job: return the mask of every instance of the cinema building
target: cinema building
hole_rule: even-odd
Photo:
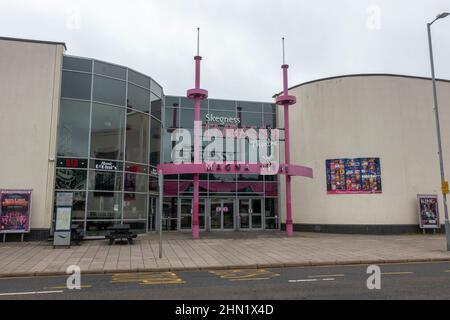
[[[1,150],[0,189],[32,189],[31,230],[25,239],[47,239],[54,228],[56,194],[73,193],[72,222],[81,226],[89,237],[103,236],[109,226],[119,223],[129,224],[138,233],[154,232],[158,228],[157,214],[159,194],[157,165],[173,163],[171,134],[178,129],[194,130],[194,102],[186,97],[166,95],[163,87],[150,76],[127,67],[88,58],[66,55],[65,43],[0,38],[0,146]],[[294,230],[351,233],[393,233],[414,232],[418,231],[417,194],[441,194],[430,80],[422,78],[393,75],[355,75],[318,80],[290,88],[289,94],[296,97],[298,103],[290,107],[291,162],[311,167],[314,172],[314,179],[292,177],[292,206]],[[285,176],[214,172],[200,174],[199,227],[204,232],[279,230],[285,228],[286,215]],[[209,98],[201,102],[201,119],[204,126],[213,124],[220,128],[233,121],[239,128],[284,128],[283,109],[275,105],[269,92],[267,102],[234,101]],[[193,174],[171,174],[164,177],[163,217],[162,226],[164,231],[187,232],[192,230]],[[450,81],[438,81],[443,143],[446,172],[450,172]],[[439,195],[439,206],[443,223],[442,199]],[[282,143],[279,156],[283,162],[284,147]]]

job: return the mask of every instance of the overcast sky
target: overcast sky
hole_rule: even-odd
[[[358,73],[393,73],[422,76],[430,75],[426,23],[434,18],[438,12],[450,11],[450,0],[338,0],[278,0],[274,1],[264,0],[91,0],[0,0],[0,28],[2,36],[66,42],[68,49],[67,54],[90,57],[127,66],[151,76],[163,86],[166,94],[182,95],[193,86],[193,59],[196,49],[196,26],[201,27],[202,87],[209,90],[210,97],[247,100],[272,101],[272,95],[281,89],[281,37],[286,36],[286,59],[290,67],[290,85],[330,76]],[[450,17],[433,24],[433,36],[437,77],[450,79]]]

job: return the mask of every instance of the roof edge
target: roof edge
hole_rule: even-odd
[[[44,44],[59,45],[63,45],[66,51],[67,51],[67,47],[65,43],[65,42],[50,41],[31,39],[18,38],[10,37],[0,37],[0,40],[12,41],[23,42],[33,43]]]
[[[307,81],[291,87],[289,87],[289,91],[290,90],[303,86],[315,83],[324,81],[344,78],[357,77],[376,77],[380,76],[391,77],[396,77],[413,79],[422,80],[430,80],[431,82],[431,77],[426,77],[407,75],[398,74],[382,73],[368,73],[366,74],[363,73],[359,74],[351,74],[334,76],[316,79],[314,80]],[[438,81],[450,83],[450,80],[446,79],[436,79],[436,81]],[[273,99],[281,94],[282,93],[280,92],[273,95]]]

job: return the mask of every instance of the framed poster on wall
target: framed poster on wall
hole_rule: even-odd
[[[32,190],[6,190],[2,189],[0,192],[0,233],[30,233],[30,228],[31,209],[32,201]]]
[[[329,194],[361,194],[382,193],[381,172],[380,158],[346,158],[344,159],[334,159],[326,160],[327,192]]]
[[[440,229],[440,220],[438,206],[438,195],[417,195],[418,208],[419,216],[419,223],[421,229]]]

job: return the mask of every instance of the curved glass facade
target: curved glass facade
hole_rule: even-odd
[[[108,226],[119,223],[130,224],[133,230],[140,232],[152,231],[155,225],[156,199],[158,193],[156,167],[160,162],[161,138],[161,109],[163,98],[163,89],[151,78],[128,68],[95,60],[75,57],[65,56],[63,62],[60,109],[57,138],[57,165],[55,183],[55,192],[74,192],[73,223],[83,226],[88,236],[104,235]]]

